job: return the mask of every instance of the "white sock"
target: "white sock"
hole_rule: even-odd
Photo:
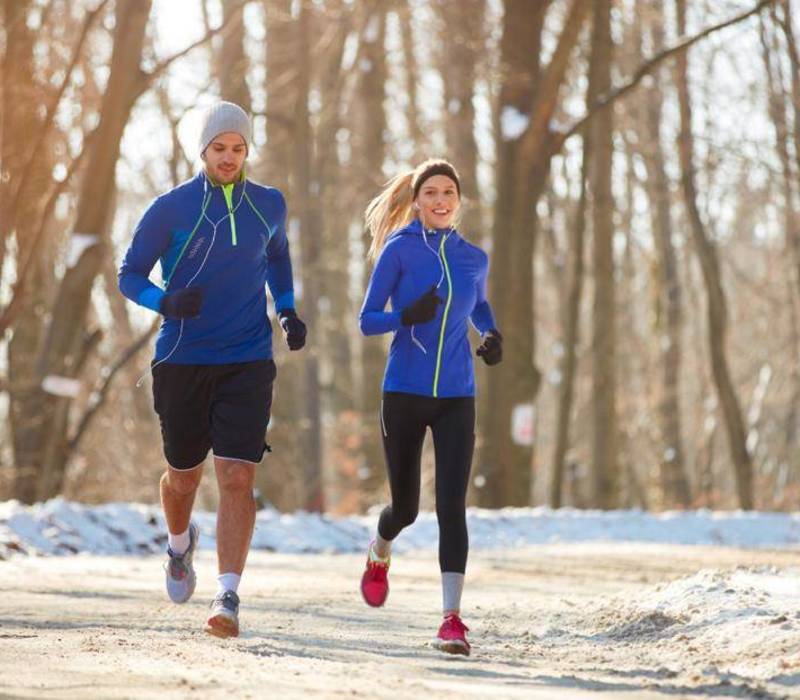
[[[442,572],[443,610],[444,611],[460,611],[461,598],[464,582],[464,574],[456,572]]]
[[[187,551],[190,545],[190,528],[187,528],[185,532],[178,534],[168,533],[168,546],[173,553],[177,555],[182,555]]]
[[[218,585],[217,595],[221,594],[227,591],[231,591],[236,592],[238,588],[241,579],[241,575],[234,573],[224,573],[217,576]]]
[[[389,558],[391,554],[391,540],[385,540],[377,533],[374,544],[370,551],[370,555],[373,560],[385,560]]]

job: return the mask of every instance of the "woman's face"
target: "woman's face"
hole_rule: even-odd
[[[425,227],[439,229],[451,227],[460,205],[460,200],[457,187],[454,181],[445,175],[434,175],[425,180],[415,200],[419,217]]]

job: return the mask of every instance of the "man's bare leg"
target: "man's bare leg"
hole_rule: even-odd
[[[215,457],[215,466],[220,496],[217,520],[218,588],[205,629],[207,633],[220,637],[236,637],[239,632],[238,614],[239,600],[237,591],[239,582],[246,560],[254,527],[256,507],[253,492],[255,467],[252,463]]]
[[[253,494],[255,467],[253,463],[235,460],[215,458],[215,465],[220,497],[217,519],[217,544],[219,574],[234,573],[241,576],[247,557],[255,521],[256,506]]]
[[[175,535],[186,532],[189,527],[190,519],[196,492],[201,480],[203,471],[203,462],[190,469],[177,470],[171,467],[162,475],[160,483],[160,493],[162,506],[169,532]]]
[[[169,534],[168,561],[166,567],[166,586],[169,597],[174,603],[186,603],[191,597],[196,587],[196,577],[193,565],[193,557],[199,536],[199,531],[196,526],[189,525],[195,495],[202,476],[203,464],[201,463],[191,469],[179,470],[169,467],[161,479],[160,486],[161,499]]]

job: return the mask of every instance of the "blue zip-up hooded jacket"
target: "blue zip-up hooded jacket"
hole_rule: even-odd
[[[217,186],[202,173],[154,200],[139,221],[119,271],[119,287],[126,298],[158,312],[164,293],[191,286],[203,289],[203,303],[199,317],[184,320],[164,319],[156,342],[155,359],[181,364],[226,364],[272,358],[271,327],[268,317],[265,284],[269,285],[277,312],[294,307],[292,268],[285,228],[286,206],[281,191],[244,179],[232,185]],[[164,290],[151,282],[148,277],[157,260],[161,263]]]
[[[394,332],[384,377],[383,390],[437,397],[462,397],[475,395],[474,367],[467,331],[467,319],[483,334],[495,328],[493,313],[486,297],[488,257],[484,251],[466,241],[454,230],[424,230],[418,218],[389,236],[379,256],[372,274],[360,315],[360,328],[365,335]],[[401,311],[433,287],[438,284],[437,294],[443,300],[433,321],[411,327],[401,326]],[[392,311],[384,311],[390,298]]]

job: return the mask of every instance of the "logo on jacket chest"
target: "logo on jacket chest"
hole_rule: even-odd
[[[196,256],[198,252],[202,247],[205,241],[205,236],[201,236],[192,242],[187,253],[187,258],[192,259]]]

